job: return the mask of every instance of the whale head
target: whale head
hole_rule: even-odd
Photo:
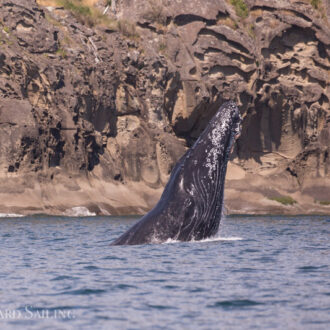
[[[226,168],[227,162],[235,140],[240,136],[241,130],[241,116],[238,108],[235,102],[230,101],[223,104],[219,109],[201,135],[186,155],[186,159],[184,161],[185,165],[196,167],[202,169],[206,169],[207,175],[210,180],[215,180],[219,169]],[[202,178],[205,177],[206,173],[202,174],[200,170],[198,175]]]
[[[181,161],[181,175],[177,175],[177,180],[181,180],[177,184],[180,188],[183,202],[182,204],[185,209],[183,218],[185,219],[184,224],[180,229],[177,238],[181,240],[195,239],[199,240],[216,234],[218,229],[221,218],[223,205],[225,177],[229,156],[236,138],[240,135],[241,129],[241,118],[239,110],[235,102],[230,101],[225,103],[220,107],[196,142]]]

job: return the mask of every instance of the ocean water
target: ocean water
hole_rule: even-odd
[[[257,217],[233,216],[223,219],[218,237],[200,242],[173,242],[157,245],[127,246],[109,246],[110,242],[137,221],[137,217],[57,217],[36,216],[17,218],[0,218],[0,329],[330,329],[330,216],[263,216]]]

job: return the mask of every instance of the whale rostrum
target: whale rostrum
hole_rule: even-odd
[[[224,185],[228,159],[235,139],[240,134],[241,124],[241,118],[238,107],[232,100],[225,103],[220,107],[194,145],[182,156],[173,169],[160,199],[156,206],[127,231],[110,245],[132,245],[152,243],[160,243],[170,240],[186,241],[195,240],[200,240],[211,237],[217,233],[221,219],[224,196]]]

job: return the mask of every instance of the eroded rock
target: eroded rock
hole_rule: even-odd
[[[287,1],[245,0],[249,11],[243,19],[227,1],[173,0],[131,1],[127,0],[117,1],[107,13],[108,18],[122,22],[118,31],[103,24],[85,25],[70,12],[60,7],[42,7],[36,1],[0,0],[0,136],[1,140],[0,169],[1,187],[18,187],[0,190],[0,211],[43,212],[60,213],[73,207],[89,205],[93,212],[114,214],[144,212],[156,202],[174,164],[199,135],[219,106],[226,100],[233,99],[237,101],[244,119],[242,134],[236,145],[229,170],[227,186],[227,203],[230,212],[277,213],[329,212],[330,189],[329,110],[330,89],[329,85],[330,53],[329,7],[325,0],[317,10],[307,1]],[[271,198],[290,195],[299,202],[290,206],[282,205]],[[97,7],[102,11],[105,2],[99,0]],[[136,34],[128,34],[133,25]]]

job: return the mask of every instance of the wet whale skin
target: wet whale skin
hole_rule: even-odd
[[[225,178],[229,153],[236,137],[240,132],[241,119],[238,107],[233,101],[228,101],[221,106],[199,138],[195,143],[180,159],[172,171],[168,182],[159,201],[153,209],[144,216],[126,232],[110,245],[132,245],[152,243],[160,243],[170,240],[186,241],[195,240],[201,240],[215,235],[218,230],[222,214]]]

